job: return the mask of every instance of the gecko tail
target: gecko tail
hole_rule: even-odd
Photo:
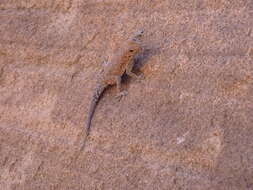
[[[92,118],[94,114],[97,103],[100,97],[104,90],[105,90],[106,86],[98,85],[92,97],[92,100],[89,107],[87,120],[86,125],[86,137],[89,136],[90,132]]]

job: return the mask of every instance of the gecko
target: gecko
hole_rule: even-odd
[[[104,69],[104,70],[98,78],[96,85],[89,108],[88,113],[86,124],[86,137],[88,137],[89,136],[92,118],[94,114],[96,106],[98,102],[100,97],[104,91],[108,86],[115,85],[116,83],[118,93],[116,97],[120,97],[126,95],[127,93],[126,91],[122,91],[121,88],[121,78],[124,73],[133,78],[139,79],[143,76],[139,76],[132,72],[132,71],[134,64],[134,60],[135,56],[141,52],[142,48],[141,43],[144,32],[142,29],[134,34],[132,38],[131,38],[123,44],[121,48],[117,49],[116,53],[113,56]]]
[[[98,77],[97,82],[94,89],[92,98],[90,102],[88,113],[85,125],[86,130],[86,134],[83,141],[79,151],[74,154],[69,165],[75,162],[76,159],[78,158],[85,146],[87,137],[89,136],[91,125],[92,118],[94,114],[96,106],[98,102],[100,97],[104,91],[107,87],[113,85],[117,84],[117,90],[118,92],[116,97],[121,97],[127,94],[126,91],[121,91],[121,78],[124,73],[134,78],[140,79],[144,77],[139,76],[132,72],[132,69],[134,65],[134,60],[135,56],[141,52],[143,48],[142,49],[141,43],[144,32],[142,29],[134,34],[132,38],[123,43],[121,48],[118,48],[116,52],[113,56],[111,60],[107,64],[102,73]]]

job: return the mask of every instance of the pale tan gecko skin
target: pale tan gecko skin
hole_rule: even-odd
[[[134,73],[133,74],[132,69],[134,65],[134,57],[142,51],[141,42],[141,41],[143,34],[143,30],[141,30],[136,33],[133,38],[132,38],[124,44],[122,48],[118,50],[112,59],[108,64],[99,78],[98,77],[97,85],[94,92],[90,105],[88,112],[88,115],[86,125],[86,136],[88,136],[90,131],[91,123],[93,115],[95,111],[96,105],[99,99],[99,98],[107,86],[116,84],[117,85],[118,93],[117,97],[125,95],[126,93],[121,91],[121,79],[122,75],[126,72],[126,74],[132,77],[137,78],[141,78]]]

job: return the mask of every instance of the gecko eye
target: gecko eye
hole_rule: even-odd
[[[133,52],[135,50],[130,50],[128,51]]]

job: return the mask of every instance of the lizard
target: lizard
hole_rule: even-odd
[[[86,134],[82,143],[80,150],[74,154],[70,164],[74,162],[85,147],[87,137],[89,136],[92,118],[94,114],[96,106],[98,102],[100,97],[104,91],[107,87],[113,85],[117,84],[117,90],[118,92],[116,97],[120,97],[126,95],[126,91],[121,91],[121,78],[124,73],[132,77],[137,79],[142,78],[142,76],[138,76],[131,71],[134,65],[134,57],[142,51],[141,40],[143,36],[144,31],[140,30],[131,38],[125,42],[122,46],[122,48],[118,48],[116,52],[113,56],[111,60],[107,64],[103,71],[98,77],[89,107],[86,122]]]
[[[100,97],[104,91],[108,86],[115,85],[116,83],[118,93],[116,97],[120,97],[126,95],[126,91],[122,91],[121,88],[121,78],[124,73],[133,78],[139,79],[142,76],[139,76],[132,72],[132,71],[134,64],[134,57],[142,51],[141,42],[141,40],[143,36],[144,30],[139,30],[141,31],[136,32],[134,36],[124,43],[122,48],[118,49],[111,59],[112,60],[108,62],[108,64],[104,69],[104,70],[98,78],[96,85],[89,108],[88,113],[86,124],[86,137],[88,137],[90,130],[92,118],[94,114],[96,106],[98,102]]]

